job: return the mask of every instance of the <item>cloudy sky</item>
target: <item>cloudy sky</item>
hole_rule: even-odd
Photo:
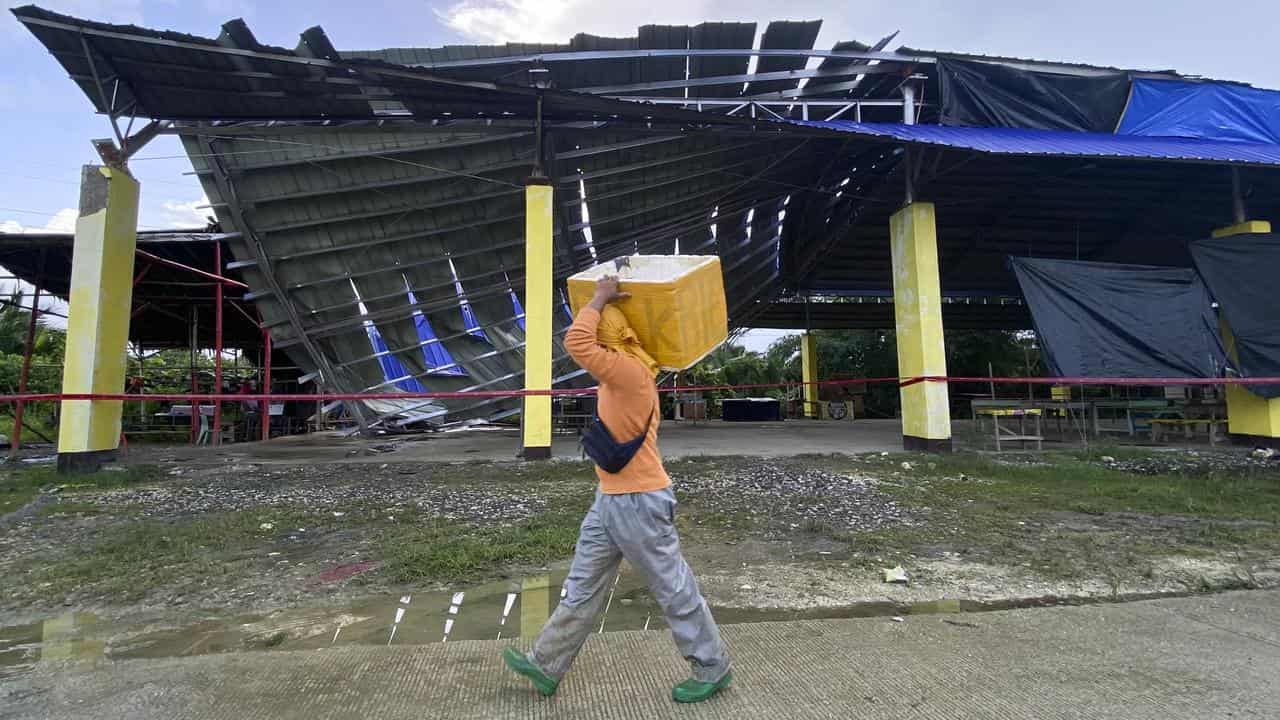
[[[1188,74],[1250,82],[1263,87],[1280,88],[1280,55],[1274,34],[1280,25],[1280,3],[1270,0],[1207,3],[1184,0],[1083,0],[1051,3],[1035,0],[899,0],[895,2],[764,2],[760,0],[652,0],[642,3],[601,0],[469,0],[433,2],[396,0],[42,0],[40,6],[79,17],[215,36],[222,21],[243,17],[261,42],[293,48],[302,29],[321,24],[339,49],[521,41],[566,42],[575,32],[632,36],[641,24],[693,24],[708,20],[758,22],[761,33],[769,19],[825,20],[817,45],[827,47],[844,38],[872,41],[900,29],[899,42],[919,48],[1074,61],[1147,69],[1173,68]],[[105,119],[93,115],[86,99],[33,37],[10,14],[0,18],[0,108],[5,129],[0,138],[0,231],[48,228],[68,231],[74,224],[80,165],[96,161],[88,139],[111,135]],[[149,145],[130,165],[142,184],[141,227],[154,228],[203,225],[203,195],[175,141],[165,137]]]

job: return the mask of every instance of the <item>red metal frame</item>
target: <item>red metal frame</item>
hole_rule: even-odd
[[[263,357],[263,384],[260,389],[265,393],[270,394],[272,381],[272,342],[269,329],[263,328],[263,335],[264,350]],[[270,400],[261,402],[261,439],[264,443],[270,439]]]
[[[27,391],[29,374],[34,345],[41,292],[40,286],[36,284],[33,295],[33,303],[30,313],[23,359],[19,381],[19,395],[25,395]],[[24,407],[24,400],[18,400],[15,407],[13,436],[11,440],[10,457],[14,456],[20,450],[23,425]]]
[[[135,254],[152,262],[187,271],[213,281],[247,290],[250,288],[244,283],[221,275],[222,270],[220,260],[218,264],[218,273],[211,273],[178,262],[154,255],[142,250],[137,250]],[[220,257],[221,243],[215,243],[215,252]]]
[[[215,356],[214,361],[215,369],[214,378],[215,392],[220,393],[224,391],[222,379],[223,321],[223,288],[224,282],[216,282],[215,289]],[[221,444],[221,419],[222,403],[217,401],[214,405],[212,436],[212,443],[215,447]],[[214,242],[215,268],[218,278],[222,277],[222,263],[221,242]]]

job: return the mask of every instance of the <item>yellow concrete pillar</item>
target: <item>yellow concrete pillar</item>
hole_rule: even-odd
[[[130,318],[139,193],[139,183],[124,169],[86,165],[82,173],[80,211],[75,227],[62,392],[69,394],[119,394],[124,391],[127,344]],[[62,402],[58,446],[58,467],[61,472],[93,471],[116,453],[120,439],[122,405],[121,401],[92,400],[69,400]]]
[[[553,295],[553,188],[546,179],[531,178],[526,185],[526,233],[525,296],[523,304],[525,315],[525,390],[550,390],[552,381]],[[523,457],[527,460],[551,458],[551,398],[547,396],[526,396],[522,414],[523,438]]]
[[[913,202],[891,216],[890,226],[897,346],[902,414],[904,448],[908,450],[948,451],[952,448],[947,385],[942,382],[911,381],[915,378],[946,375],[946,366],[934,207],[932,203]]]
[[[804,416],[813,420],[819,417],[819,402],[818,371],[816,341],[816,336],[810,331],[801,336],[801,346],[802,372],[804,407]]]
[[[1253,393],[1241,385],[1227,385],[1226,390],[1228,417],[1228,431],[1234,435],[1243,435],[1262,442],[1280,440],[1280,398],[1264,398]],[[1270,222],[1253,220],[1216,230],[1212,233],[1215,238],[1254,233],[1271,233]],[[1220,318],[1220,327],[1226,351],[1232,360],[1238,361],[1233,334],[1225,318]]]

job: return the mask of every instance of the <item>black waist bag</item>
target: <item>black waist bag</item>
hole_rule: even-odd
[[[581,441],[584,452],[602,469],[611,474],[619,473],[628,465],[645,441],[657,410],[656,406],[643,432],[632,440],[622,443],[617,442],[597,414],[593,420],[582,432]]]

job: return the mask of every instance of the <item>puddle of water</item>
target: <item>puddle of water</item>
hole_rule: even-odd
[[[71,612],[33,624],[0,628],[0,679],[31,671],[41,663],[92,664],[104,659],[175,657],[238,651],[316,649],[339,645],[419,645],[464,640],[513,638],[537,634],[563,594],[564,572],[497,582],[456,590],[371,599],[343,607],[280,611],[273,614],[204,619],[179,627],[158,630],[102,621],[88,613]],[[712,608],[719,623],[730,624],[775,621],[964,613],[1063,604],[1057,597],[991,603],[951,599],[913,603],[873,602],[804,611],[757,609]],[[665,630],[668,626],[637,575],[625,571],[615,582],[596,631]],[[1148,599],[1165,595],[1119,597],[1114,600]]]

